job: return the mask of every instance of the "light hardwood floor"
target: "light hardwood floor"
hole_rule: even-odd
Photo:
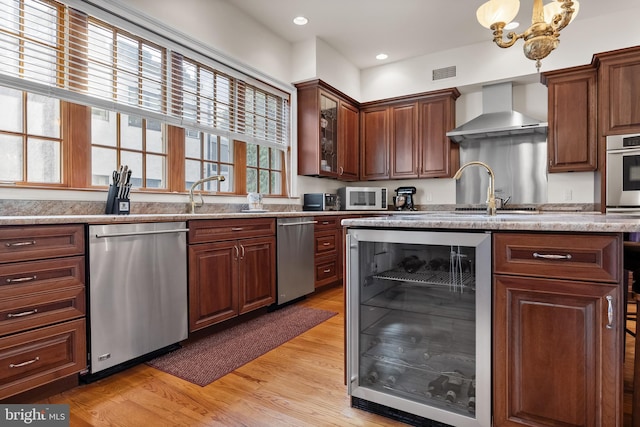
[[[47,399],[47,403],[69,403],[72,427],[93,426],[147,427],[170,426],[398,426],[405,425],[351,407],[343,380],[343,297],[341,288],[332,288],[319,292],[298,304],[339,312],[336,316],[205,387],[197,386],[143,364],[88,385],[83,385]]]
[[[177,426],[404,426],[389,419],[351,408],[343,380],[343,326],[344,318],[342,288],[331,288],[314,295],[299,304],[339,312],[334,317],[213,383],[205,387],[197,386],[142,364],[89,385],[82,385],[71,390],[54,396],[40,403],[69,403],[72,427],[95,426],[142,427]],[[633,367],[633,340],[628,334],[625,361],[625,427],[630,426],[631,390]]]

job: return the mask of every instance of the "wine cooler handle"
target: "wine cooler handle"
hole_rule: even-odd
[[[613,297],[611,296],[606,296],[607,304],[608,302],[607,313],[607,318],[608,322],[606,326],[607,329],[611,329],[613,328],[614,316],[613,301]]]

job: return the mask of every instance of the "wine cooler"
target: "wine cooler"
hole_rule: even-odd
[[[354,407],[392,417],[413,425],[466,427],[491,425],[491,234],[484,232],[443,232],[372,229],[349,229],[347,236],[347,365],[348,390]]]

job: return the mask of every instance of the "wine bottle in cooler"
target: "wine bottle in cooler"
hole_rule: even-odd
[[[445,398],[448,402],[455,403],[459,395],[460,397],[463,381],[463,377],[462,373],[458,371],[454,371],[454,373],[449,375],[448,378],[447,387],[446,385],[447,390]]]
[[[467,394],[468,398],[468,409],[471,413],[475,411],[476,399],[476,382],[475,375],[473,375],[471,380]]]
[[[435,379],[429,382],[427,387],[427,391],[426,393],[427,397],[434,397],[443,394],[448,381],[449,377],[445,375],[440,375]]]

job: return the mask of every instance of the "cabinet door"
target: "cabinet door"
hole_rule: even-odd
[[[599,101],[600,134],[604,135],[634,133],[640,132],[640,109],[638,101],[640,94],[640,46],[596,55],[599,65],[598,95]]]
[[[494,283],[494,426],[622,426],[620,402],[621,382],[621,349],[620,324],[623,320],[621,294],[617,286],[589,283],[495,275]],[[610,307],[612,311],[612,319],[607,318]]]
[[[338,148],[338,178],[346,181],[359,179],[359,112],[357,108],[346,103],[340,102],[338,122],[339,129]]]
[[[237,285],[239,249],[236,241],[202,244],[189,246],[189,325],[191,332],[233,317],[238,314],[238,296]]]
[[[597,170],[597,125],[596,116],[597,102],[596,79],[596,69],[590,66],[551,72],[545,76],[548,88],[548,119],[549,123],[548,142],[549,172],[588,171]]]
[[[452,144],[446,134],[448,130],[453,128],[455,124],[454,101],[448,97],[419,103],[419,122],[418,137],[420,148],[420,160],[419,173],[420,177],[434,178],[439,177],[450,177],[459,167],[459,149],[458,144]]]
[[[387,107],[378,107],[362,111],[361,114],[361,180],[366,180],[389,179],[389,163],[388,159],[389,151],[389,113]]]
[[[407,105],[399,105],[390,107],[391,136],[390,141],[390,158],[391,162],[390,175],[391,179],[412,178],[418,178],[417,162],[418,154],[417,126],[418,122],[417,117],[417,103],[412,103]]]
[[[237,241],[240,252],[240,265],[238,281],[239,305],[239,314],[244,313],[262,307],[267,306],[275,302],[276,288],[276,259],[275,252],[276,244],[275,237],[266,237],[264,238],[248,239]]]

